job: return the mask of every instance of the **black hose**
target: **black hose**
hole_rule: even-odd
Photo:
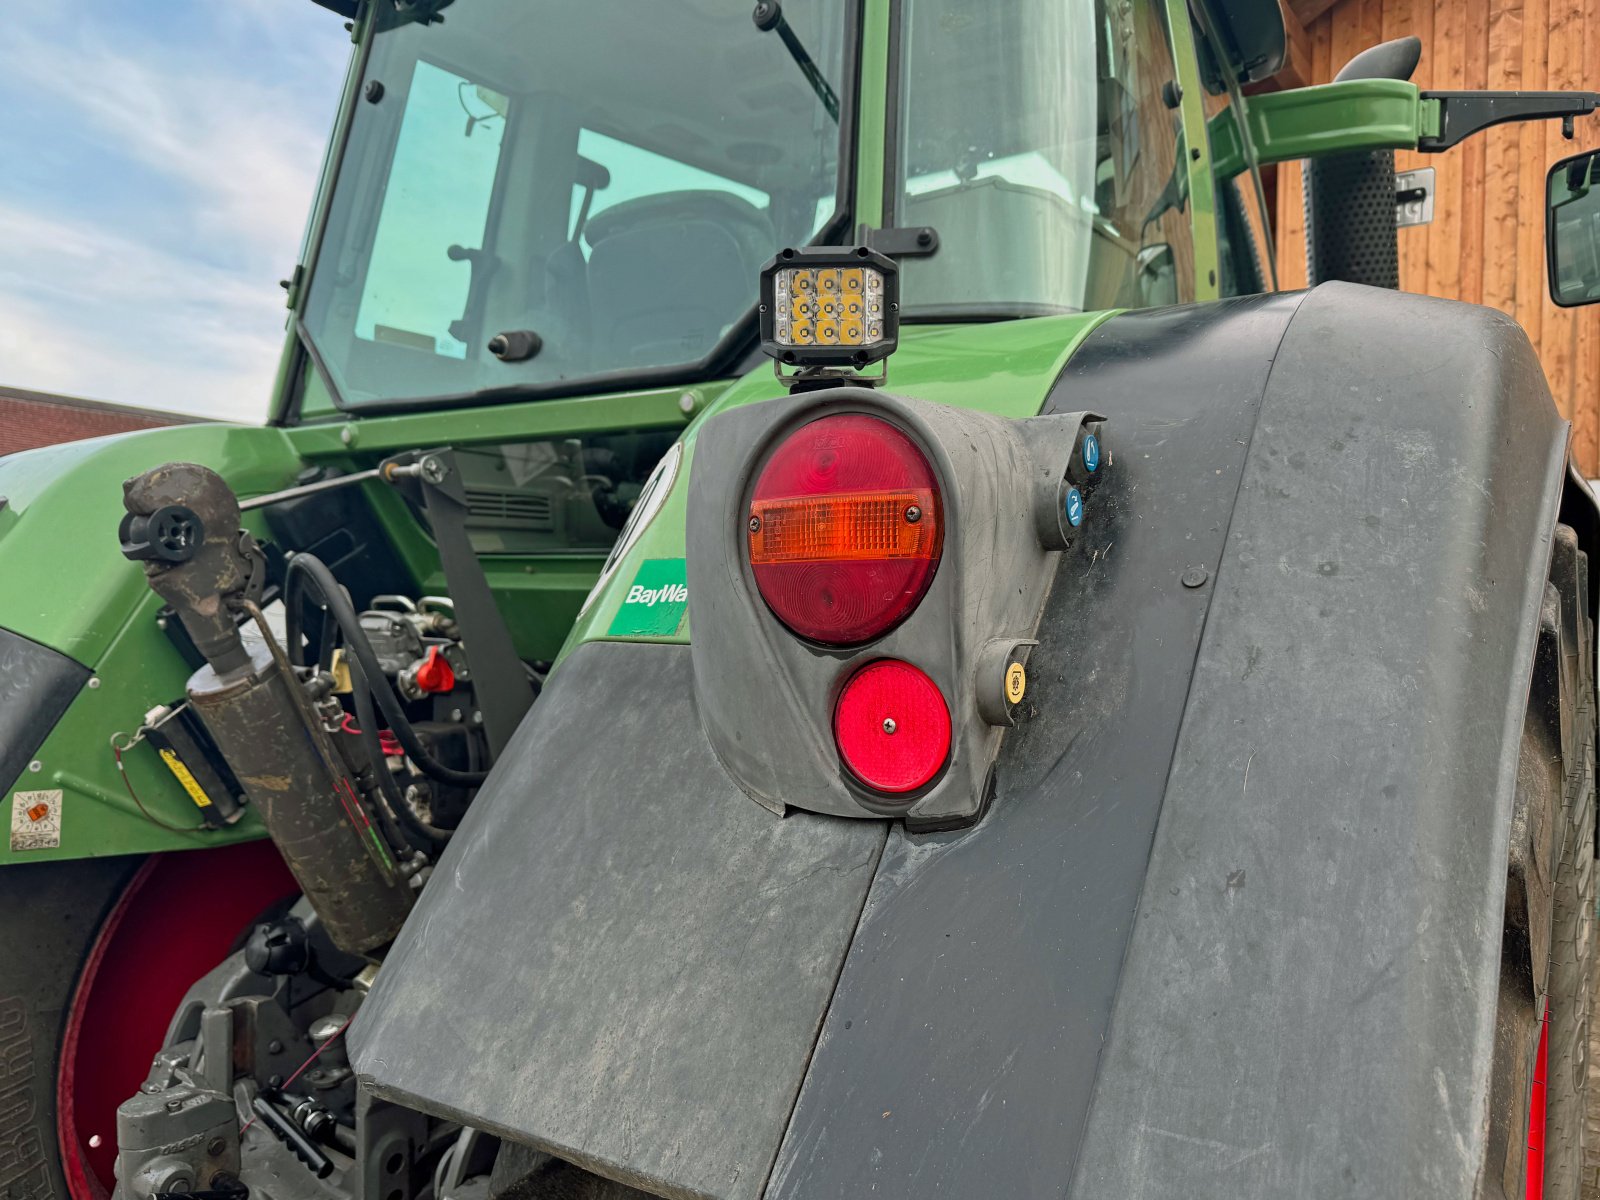
[[[405,714],[403,706],[388,682],[347,595],[324,563],[314,556],[299,552],[289,559],[286,574],[286,586],[302,571],[322,595],[323,603],[338,625],[346,643],[366,679],[368,691],[409,758],[425,774],[437,781],[460,787],[475,788],[483,783],[488,773],[480,771],[460,771],[439,762],[427,751]]]
[[[285,614],[285,648],[290,662],[294,667],[303,668],[307,666],[304,655],[303,632],[304,599],[300,575],[286,575],[281,598]],[[324,607],[321,627],[318,633],[318,669],[325,671],[329,669],[333,644],[332,632],[336,627],[330,608]]]
[[[372,696],[360,664],[351,664],[352,692],[360,739],[371,763],[380,796],[381,806],[402,826],[401,837],[413,849],[434,855],[448,842],[451,832],[430,828],[418,818],[407,802],[387,764],[387,757],[383,751]]]
[[[281,597],[284,608],[285,650],[290,664],[295,667],[304,667],[302,639],[301,602],[298,584],[286,576]]]

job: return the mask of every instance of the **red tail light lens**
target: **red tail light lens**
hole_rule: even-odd
[[[948,757],[951,738],[951,723],[947,705],[934,681],[918,668],[900,660],[879,660],[858,671],[846,684],[835,710],[834,728],[836,743],[845,766],[860,782],[877,791],[892,795],[917,791],[935,777]]]
[[[757,480],[749,516],[749,554],[756,585],[773,613],[798,635],[829,644],[858,644],[888,631],[919,603],[931,582],[942,550],[942,505],[933,472],[924,454],[904,432],[886,420],[863,414],[842,414],[818,419],[800,428],[777,448]]]

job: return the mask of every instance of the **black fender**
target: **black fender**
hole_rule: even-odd
[[[1081,1153],[1074,1195],[1155,1196],[1180,1177],[1189,1196],[1471,1195],[1483,1171],[1509,843],[1520,739],[1566,462],[1568,436],[1523,331],[1497,311],[1345,285],[1311,292],[1280,346],[1240,486]]]
[[[1111,460],[1083,534],[1063,558],[1030,665],[1029,717],[1001,747],[993,807],[974,829],[931,835],[797,812],[777,819],[726,779],[701,730],[687,648],[608,642],[579,647],[556,673],[452,843],[349,1033],[356,1069],[381,1095],[485,1127],[661,1194],[727,1197],[1469,1195],[1483,1159],[1514,776],[1551,541],[1565,480],[1567,435],[1525,336],[1498,312],[1333,283],[1309,292],[1116,317],[1091,334],[1049,394],[1047,411],[1103,411]]]

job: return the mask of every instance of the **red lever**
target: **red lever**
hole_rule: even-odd
[[[450,664],[438,646],[431,646],[423,663],[416,670],[414,678],[416,686],[424,693],[439,693],[448,692],[454,689],[456,682],[455,674]]]

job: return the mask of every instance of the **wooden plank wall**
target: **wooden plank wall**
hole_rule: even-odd
[[[1559,120],[1491,128],[1443,155],[1397,154],[1397,170],[1433,165],[1438,179],[1433,223],[1398,231],[1402,289],[1495,306],[1519,320],[1538,351],[1559,407],[1574,424],[1574,452],[1581,469],[1591,477],[1600,474],[1600,305],[1562,310],[1549,302],[1544,271],[1544,175],[1549,166],[1564,155],[1600,145],[1600,117],[1580,118],[1572,143],[1561,138]],[[1415,33],[1424,44],[1415,81],[1424,88],[1533,90],[1600,87],[1600,0],[1337,0],[1288,0],[1285,7],[1294,46],[1288,84],[1327,82],[1356,52],[1384,40]],[[1277,168],[1277,252],[1281,287],[1305,286],[1304,215],[1300,163]]]

